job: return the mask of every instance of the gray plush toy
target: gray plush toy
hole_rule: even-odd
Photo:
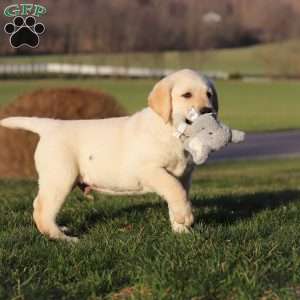
[[[245,133],[241,131],[231,129],[217,120],[215,114],[210,114],[198,115],[195,111],[191,111],[187,119],[192,123],[189,125],[186,123],[186,125],[181,124],[178,129],[176,135],[182,139],[184,144],[184,148],[192,155],[194,163],[198,165],[203,164],[207,160],[210,153],[219,150],[225,146],[230,143],[239,143],[245,140]]]

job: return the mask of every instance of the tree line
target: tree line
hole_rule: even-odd
[[[44,5],[48,11],[46,15],[39,18],[39,22],[44,22],[47,31],[42,35],[40,46],[35,50],[25,47],[14,49],[8,43],[9,38],[3,31],[0,46],[0,54],[31,53],[64,53],[69,54],[103,52],[157,51],[176,50],[197,50],[217,48],[237,47],[298,37],[300,32],[300,4],[292,0],[221,0],[109,0],[88,0],[84,1],[76,0],[35,0],[30,2]],[[2,27],[13,19],[1,15],[0,26]],[[1,0],[2,11],[6,6],[11,4],[11,0]]]

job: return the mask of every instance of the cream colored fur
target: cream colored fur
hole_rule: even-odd
[[[39,191],[34,203],[34,220],[40,232],[54,239],[76,240],[68,236],[57,226],[55,219],[66,197],[78,181],[83,181],[97,191],[112,194],[141,194],[151,192],[155,192],[167,201],[172,228],[176,232],[187,232],[194,220],[188,196],[193,166],[190,156],[185,153],[181,141],[173,136],[176,125],[184,119],[188,110],[192,107],[198,110],[204,107],[213,107],[216,103],[217,99],[209,99],[206,92],[210,87],[207,81],[195,72],[190,70],[182,70],[168,76],[157,83],[149,96],[149,107],[142,110],[129,117],[125,117],[96,120],[85,120],[67,121],[51,119],[17,117],[13,117],[2,120],[0,124],[7,127],[30,130],[40,135],[40,140],[35,153],[35,162],[37,171],[39,175]],[[188,92],[192,95],[188,99],[182,96]]]

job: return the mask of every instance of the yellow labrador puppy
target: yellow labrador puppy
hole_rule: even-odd
[[[82,120],[68,121],[52,119],[29,117],[12,117],[1,120],[1,126],[29,130],[38,134],[40,138],[35,154],[35,163],[39,178],[39,190],[34,202],[34,210],[33,217],[39,231],[53,239],[77,240],[76,238],[68,236],[56,225],[56,217],[68,194],[77,183],[83,185],[88,189],[115,195],[127,194],[141,194],[151,192],[157,193],[167,201],[172,229],[176,232],[187,232],[193,221],[192,209],[188,197],[193,165],[190,155],[186,153],[180,140],[174,136],[177,125],[184,120],[189,109],[194,108],[202,113],[206,113],[218,110],[217,96],[214,87],[208,80],[191,70],[186,69],[174,73],[164,78],[155,85],[148,98],[148,107],[128,117],[94,120]]]

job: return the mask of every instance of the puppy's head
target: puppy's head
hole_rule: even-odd
[[[166,123],[177,124],[185,119],[189,110],[193,108],[202,114],[212,112],[218,113],[218,101],[217,94],[212,82],[208,79],[191,70],[186,69],[174,73],[164,78],[155,85],[148,98],[148,104]]]

